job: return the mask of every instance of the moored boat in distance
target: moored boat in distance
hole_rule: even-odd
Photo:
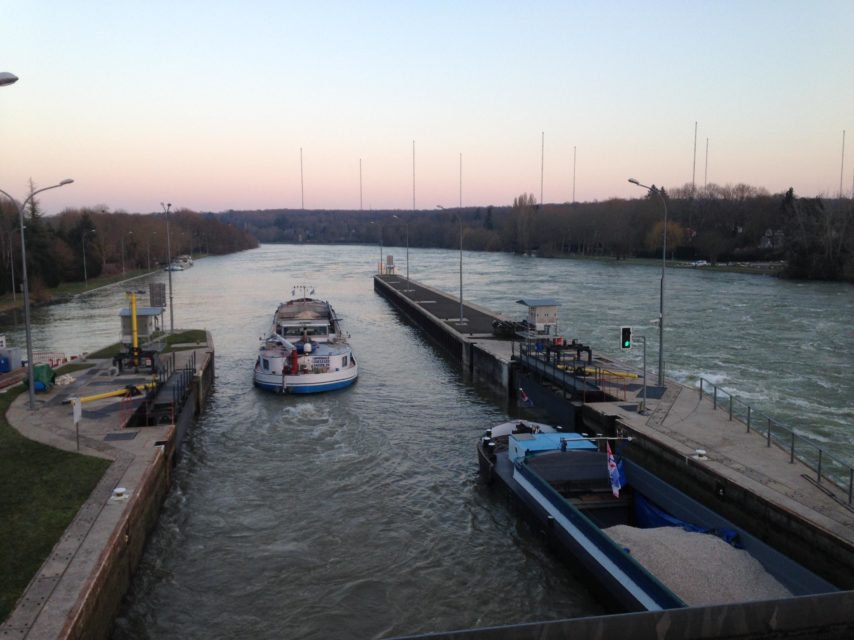
[[[477,445],[480,473],[486,482],[506,489],[563,557],[588,574],[608,598],[612,608],[621,611],[647,611],[775,599],[837,591],[836,587],[706,506],[694,500],[635,463],[610,451],[633,446],[629,439],[592,437],[529,421],[513,421],[488,429]]]
[[[308,394],[339,389],[352,385],[358,377],[358,366],[340,324],[340,319],[328,301],[313,298],[314,290],[305,284],[294,288],[292,300],[278,304],[269,333],[262,341],[254,370],[254,384],[259,388],[280,393]]]

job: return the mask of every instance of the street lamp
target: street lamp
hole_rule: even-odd
[[[88,288],[88,283],[87,264],[85,247],[86,245],[86,235],[90,233],[95,233],[95,229],[89,229],[84,231],[81,235],[82,254],[83,258],[84,282],[84,289]]]
[[[409,282],[409,241],[408,226],[408,222],[409,221],[405,222],[406,242],[406,278]],[[392,216],[396,219],[401,220],[396,214]]]
[[[152,236],[156,235],[156,232],[152,232],[147,241],[147,259],[148,271],[152,270],[151,269],[151,259],[150,255],[151,241]]]
[[[164,205],[161,201],[161,205],[165,212],[167,245],[167,265],[169,296],[170,322],[170,333],[174,333],[174,312],[172,282],[171,244],[169,225],[169,214],[171,207],[171,202]]]
[[[460,283],[459,290],[459,301],[460,311],[459,322],[464,323],[465,321],[463,309],[463,256],[462,252],[463,248],[463,235],[462,212],[461,208],[458,217],[460,225],[459,242],[459,279]],[[442,210],[447,210],[442,205],[435,205]]]
[[[122,271],[123,277],[125,274],[125,234],[122,234],[121,239],[121,253],[122,267]],[[133,231],[129,231],[126,235],[133,235]]]
[[[378,226],[379,234],[380,259],[379,266],[379,272],[382,276],[384,272],[383,265],[383,243],[382,222],[370,221],[370,224],[375,224]]]
[[[649,186],[642,184],[636,179],[630,177],[629,182],[644,189],[651,193],[655,193],[661,200],[664,210],[664,220],[661,275],[660,280],[660,303],[659,326],[659,347],[658,386],[662,386],[664,382],[663,338],[664,318],[665,269],[666,265],[667,227],[667,206],[666,201],[659,189],[654,186]]]
[[[54,185],[33,191],[20,205],[6,192],[0,188],[0,192],[18,206],[19,222],[21,237],[22,269],[22,277],[24,301],[26,341],[28,370],[28,393],[30,410],[35,410],[34,387],[34,370],[30,316],[30,305],[29,296],[24,227],[24,210],[37,194],[52,189],[64,186],[73,183],[73,179],[66,179]],[[0,83],[2,83],[2,74],[0,74]]]
[[[13,84],[18,80],[18,77],[11,73],[7,72],[0,72],[0,86],[5,86]]]

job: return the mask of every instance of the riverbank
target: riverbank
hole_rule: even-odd
[[[153,273],[158,270],[134,270],[119,274],[89,279],[88,283],[78,282],[63,283],[54,288],[48,288],[30,289],[30,303],[34,306],[64,303],[78,295],[88,293],[104,287],[134,280]],[[24,304],[23,295],[19,293],[13,294],[7,293],[0,296],[0,314],[12,312],[18,310],[23,310]]]
[[[114,617],[171,482],[172,468],[187,426],[202,409],[213,380],[213,344],[209,332],[197,343],[198,332],[189,332],[192,342],[173,345],[169,372],[189,382],[185,393],[168,395],[173,407],[161,407],[156,399],[133,398],[104,396],[106,391],[147,383],[151,377],[145,372],[116,371],[110,358],[88,358],[83,364],[89,367],[72,373],[73,382],[38,395],[32,410],[18,388],[9,392],[1,436],[18,444],[18,450],[28,452],[26,465],[17,467],[15,482],[20,485],[23,501],[4,503],[3,531],[12,540],[39,539],[39,551],[30,553],[25,566],[3,562],[0,582],[11,587],[4,590],[0,618],[12,611],[0,628],[0,635],[40,637],[107,637]],[[71,397],[87,398],[76,429],[72,418]],[[53,517],[46,507],[45,494],[62,502],[63,518]],[[172,419],[142,422],[150,406]],[[0,476],[4,486],[9,486],[8,469],[4,464]],[[14,544],[2,546],[5,554],[16,550]],[[54,457],[69,461],[63,466],[54,464]],[[57,465],[55,474],[44,470]],[[15,569],[16,581],[7,572]],[[86,473],[77,467],[85,463]]]

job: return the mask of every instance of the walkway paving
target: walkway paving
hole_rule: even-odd
[[[30,584],[11,615],[0,627],[0,638],[52,639],[64,637],[65,624],[78,613],[82,597],[99,567],[105,550],[121,524],[146,471],[163,453],[157,443],[171,439],[175,428],[172,424],[125,429],[125,423],[140,399],[124,400],[118,397],[83,403],[78,435],[73,422],[72,405],[66,401],[70,398],[94,395],[150,381],[148,376],[131,372],[117,373],[110,360],[92,360],[93,368],[72,373],[73,383],[36,395],[35,408],[30,411],[27,393],[20,394],[7,412],[8,422],[27,438],[61,449],[108,459],[114,461],[84,504]],[[193,350],[176,352],[176,368],[182,368],[191,357]],[[206,345],[197,349],[197,362],[200,367],[211,348]],[[122,486],[127,490],[123,497],[116,497],[113,490]]]
[[[645,415],[637,412],[644,392],[639,380],[612,375],[605,390],[622,400],[615,402],[598,402],[590,406],[606,415],[614,415],[631,429],[684,455],[691,464],[706,467],[772,503],[813,523],[839,539],[843,544],[854,545],[854,510],[847,506],[847,493],[835,487],[819,487],[807,478],[815,478],[815,472],[799,460],[789,463],[789,453],[774,445],[767,447],[764,435],[754,431],[747,432],[746,426],[737,421],[730,421],[728,412],[714,408],[708,397],[701,399],[699,390],[686,387],[671,380],[666,380],[666,388],[648,386]],[[459,298],[398,276],[376,276],[453,327],[459,316]],[[492,337],[492,321],[500,316],[494,312],[464,301],[464,314],[468,321],[467,330],[458,331],[503,362],[509,362],[514,354],[513,343]],[[636,374],[640,372],[625,364],[595,355],[590,368]],[[707,453],[699,460],[696,450],[703,450]],[[828,492],[835,493],[836,500]]]
[[[769,447],[764,435],[754,430],[748,431],[743,423],[729,420],[728,412],[715,407],[708,397],[701,398],[699,391],[667,380],[667,389],[661,400],[647,400],[648,412],[643,416],[636,408],[641,402],[642,390],[628,391],[628,402],[596,403],[596,409],[610,415],[614,415],[633,430],[683,453],[689,464],[707,468],[790,512],[795,513],[837,537],[846,544],[854,546],[854,510],[846,506],[847,493],[826,483],[823,490],[808,478],[816,478],[816,472],[797,459],[790,463],[790,453],[773,444]],[[706,453],[698,457],[697,449]]]

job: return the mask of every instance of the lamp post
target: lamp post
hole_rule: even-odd
[[[13,301],[16,305],[16,294],[15,279],[14,266],[13,243],[13,236],[11,233],[9,239],[10,255],[9,253],[10,261],[11,281],[11,285],[13,296]]]
[[[379,274],[383,275],[384,271],[383,264],[383,242],[382,223],[375,221],[370,221],[370,224],[375,224],[378,226],[379,236],[380,259],[379,266]]]
[[[409,243],[408,226],[408,222],[409,221],[405,222],[406,244],[406,278],[409,282]],[[401,220],[396,214],[392,216],[396,219]]]
[[[95,229],[86,229],[81,235],[81,240],[83,261],[84,281],[84,289],[88,288],[88,283],[87,264],[85,247],[86,245],[86,238],[87,234],[91,233],[95,233]]]
[[[459,303],[460,311],[459,322],[461,323],[465,322],[463,307],[463,256],[462,252],[463,248],[463,234],[462,213],[461,209],[458,217],[460,225],[459,228],[459,280],[460,284],[459,289]],[[437,204],[437,208],[443,210],[447,210],[442,206]]]
[[[32,336],[30,318],[30,306],[26,257],[24,217],[24,210],[37,194],[52,189],[64,186],[72,183],[73,179],[66,179],[54,185],[33,191],[20,205],[6,192],[0,188],[0,192],[17,205],[18,209],[21,238],[22,268],[22,277],[24,301],[27,358],[28,368],[28,397],[30,410],[35,410],[34,387],[34,368],[32,346]],[[2,76],[0,76],[0,82],[2,82]]]
[[[7,72],[0,72],[0,86],[5,86],[13,84],[18,80],[18,77],[11,73]]]
[[[660,282],[660,303],[659,326],[659,347],[658,386],[662,386],[664,382],[663,338],[664,318],[665,269],[666,265],[667,223],[667,206],[666,201],[659,189],[654,186],[649,186],[642,184],[636,179],[630,177],[629,182],[646,190],[651,193],[655,193],[660,199],[663,205],[664,215],[663,243],[662,250],[662,262]]]
[[[170,333],[174,333],[174,312],[172,282],[171,243],[169,225],[169,214],[171,207],[171,202],[164,205],[161,201],[161,205],[165,213],[167,245],[167,268],[168,278],[169,298],[170,320]]]

